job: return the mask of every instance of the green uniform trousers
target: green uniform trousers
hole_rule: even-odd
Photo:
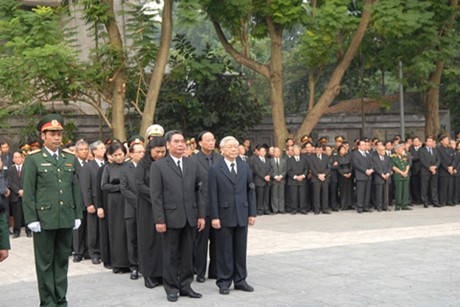
[[[397,208],[401,209],[406,207],[409,203],[409,180],[395,180],[394,183],[396,205],[396,209]]]
[[[67,306],[66,294],[67,290],[67,282],[68,264],[71,247],[72,237],[72,228],[64,228],[66,229],[44,230],[38,233],[34,233],[33,237],[34,241],[34,249],[36,270],[40,300],[40,306],[54,307],[55,306]]]

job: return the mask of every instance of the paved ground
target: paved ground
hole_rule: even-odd
[[[460,206],[454,207],[424,209],[419,207],[412,211],[407,211],[358,214],[351,211],[319,216],[283,215],[259,217],[255,226],[250,229],[248,259],[249,276],[248,282],[255,287],[255,293],[232,292],[227,296],[220,295],[213,281],[192,284],[195,290],[203,294],[203,298],[198,300],[181,297],[175,305],[179,306],[349,306],[460,306]],[[76,264],[70,262],[68,299],[70,306],[157,306],[174,305],[167,302],[163,288],[148,289],[143,286],[143,278],[132,282],[127,274],[115,275],[101,266],[92,265],[89,260]],[[12,241],[12,249],[9,259],[0,265],[1,306],[38,306],[38,294],[33,261],[32,241],[24,236]]]

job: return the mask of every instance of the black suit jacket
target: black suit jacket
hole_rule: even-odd
[[[391,172],[391,162],[390,157],[385,154],[383,157],[385,159],[382,161],[378,152],[375,156],[374,154],[372,158],[372,163],[374,171],[373,175],[373,183],[376,184],[385,184],[386,181],[382,178],[382,175],[386,174]],[[391,175],[388,180],[389,183],[390,181]]]
[[[429,170],[430,165],[431,166],[435,166],[439,169],[440,162],[441,164],[439,154],[437,149],[435,148],[432,149],[433,154],[431,155],[428,151],[426,146],[421,149],[420,150],[420,161],[421,165],[420,174],[422,176],[431,176],[432,174]]]
[[[205,207],[206,216],[209,216],[210,212],[209,202],[208,197],[208,174],[210,166],[208,162],[207,157],[202,151],[194,155],[189,159],[195,161],[198,166],[199,173],[200,179],[203,183],[201,187],[201,193]],[[212,152],[210,156],[213,165],[218,163],[223,157],[217,153]]]
[[[448,167],[453,166],[454,160],[454,153],[453,149],[448,146],[444,148],[442,145],[438,147],[438,149],[440,160],[439,175],[442,176],[451,176],[449,172],[448,171]]]
[[[310,163],[309,163],[311,174],[312,172],[312,177],[311,181],[314,182],[321,182],[318,178],[319,173],[320,174],[325,174],[326,178],[325,182],[329,182],[330,170],[330,157],[324,154],[321,155],[321,161],[316,154],[314,154],[310,156]]]
[[[84,207],[88,207],[89,205],[93,205],[97,208],[99,203],[97,197],[98,191],[100,188],[100,179],[97,178],[98,172],[100,168],[96,160],[89,161],[80,171],[79,176],[80,186],[84,204]]]
[[[184,228],[187,223],[194,228],[197,224],[197,218],[205,218],[205,206],[201,196],[201,187],[202,183],[199,174],[198,166],[195,161],[182,157],[183,171],[181,172],[169,154],[168,156],[153,163],[150,170],[150,192],[154,215],[154,224],[162,224],[166,223],[167,228]]]
[[[220,219],[222,227],[248,226],[248,216],[257,216],[254,188],[251,171],[247,164],[241,161],[236,160],[237,174],[237,178],[234,180],[227,165],[223,158],[219,163],[211,167],[209,171],[208,187],[208,191],[211,213],[211,219]]]
[[[23,189],[22,181],[18,174],[17,168],[14,164],[13,166],[9,168],[7,173],[8,183],[9,187],[11,191],[9,198],[11,202],[15,202],[19,201],[20,198],[18,194],[19,190]],[[23,166],[22,164],[21,172],[22,172]]]
[[[121,175],[120,180],[120,191],[123,196],[125,200],[125,218],[135,218],[136,216],[138,196],[138,190],[135,181],[135,174],[136,168],[131,160],[124,165],[124,170]]]
[[[371,169],[373,169],[371,157],[367,155],[363,156],[361,152],[358,150],[356,150],[352,152],[351,156],[351,160],[353,167],[355,175],[356,180],[358,181],[362,181],[371,180],[373,176],[369,176],[366,174],[366,170]]]
[[[416,150],[414,146],[409,147],[409,151],[412,156],[412,161],[411,174],[414,175],[419,175],[420,173],[421,166],[420,159],[420,153],[423,148],[421,147]]]
[[[262,187],[270,183],[264,180],[265,176],[270,176],[271,170],[270,161],[271,160],[266,157],[265,158],[265,163],[263,162],[262,161],[260,157],[254,157],[253,162],[254,182],[256,187]]]
[[[287,163],[288,185],[293,186],[299,186],[305,184],[307,175],[309,171],[307,158],[305,155],[301,155],[300,157],[299,155],[299,161],[297,162],[294,156],[288,159]],[[303,181],[299,182],[296,180],[292,178],[295,176],[299,176],[301,175],[305,175],[305,179]]]

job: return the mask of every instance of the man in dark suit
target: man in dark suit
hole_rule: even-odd
[[[266,215],[270,214],[268,203],[269,203],[270,179],[270,165],[269,160],[266,156],[266,151],[265,147],[260,147],[258,154],[259,156],[253,158],[253,163],[252,168],[254,177],[254,181],[256,188],[257,210],[258,215]]]
[[[201,190],[206,209],[206,222],[205,227],[202,232],[197,232],[194,247],[194,268],[197,276],[196,277],[197,282],[204,282],[207,264],[208,252],[208,240],[209,242],[209,257],[210,259],[208,271],[208,278],[217,278],[216,265],[216,258],[215,235],[214,231],[211,226],[209,201],[208,198],[208,188],[207,184],[208,180],[208,171],[211,166],[218,163],[223,157],[214,151],[216,141],[214,135],[208,131],[204,131],[199,134],[197,139],[201,149],[201,151],[190,158],[194,160],[198,166],[200,178],[203,183]]]
[[[428,208],[429,203],[433,204],[434,207],[440,207],[438,196],[438,169],[441,162],[438,151],[435,147],[435,143],[433,137],[427,136],[425,143],[425,147],[420,150],[420,161],[421,167],[420,171],[421,189],[421,196],[422,202],[425,208]],[[428,196],[429,196],[430,194],[430,200]]]
[[[286,160],[281,157],[281,149],[278,147],[274,147],[274,158],[270,159],[271,169],[270,177],[272,178],[271,195],[271,207],[274,214],[280,213],[283,214],[285,213],[285,179],[287,172],[287,164]]]
[[[356,182],[357,206],[357,213],[367,212],[371,212],[372,210],[370,207],[371,185],[372,175],[374,171],[373,168],[371,158],[366,152],[367,146],[365,140],[358,140],[358,150],[352,152],[351,160],[355,174]]]
[[[24,215],[22,205],[23,187],[21,179],[24,157],[21,152],[15,152],[13,155],[13,159],[14,165],[9,169],[8,174],[8,181],[11,192],[9,198],[10,196],[10,203],[12,212],[14,219],[13,239],[20,236],[21,227],[24,223]],[[27,228],[27,224],[25,228],[27,237],[32,237],[31,231]]]
[[[135,171],[138,164],[145,154],[145,150],[143,144],[144,139],[140,136],[133,136],[128,141],[130,146],[129,151],[131,160],[125,164],[124,172],[122,174],[120,178],[120,191],[125,200],[125,223],[127,235],[127,242],[129,263],[130,271],[131,271],[130,278],[132,280],[137,280],[139,276],[138,254],[137,221],[137,213],[138,191],[135,181]]]
[[[385,152],[385,148],[382,142],[378,140],[376,147],[376,151],[372,158],[372,163],[374,171],[372,183],[373,187],[372,199],[375,207],[379,212],[383,210],[387,212],[388,208],[389,182],[391,179],[391,166],[390,157],[387,156]]]
[[[307,190],[306,179],[308,172],[308,165],[306,156],[300,154],[300,148],[298,145],[294,145],[293,153],[294,155],[288,159],[287,164],[287,173],[288,179],[287,183],[288,187],[287,186],[288,199],[290,199],[290,206],[291,214],[295,215],[298,211],[303,214],[307,214]]]
[[[168,132],[165,136],[167,147],[169,151],[168,156],[152,164],[150,172],[150,185],[155,227],[157,232],[163,233],[163,282],[168,301],[174,302],[178,300],[178,295],[194,298],[202,298],[201,294],[195,292],[191,287],[193,279],[193,255],[194,227],[201,231],[205,228],[205,205],[201,198],[201,181],[199,175],[198,164],[183,156],[185,149],[185,140],[181,132],[174,130]]]
[[[315,153],[310,156],[309,164],[309,168],[311,172],[312,176],[313,200],[314,214],[317,215],[321,212],[324,214],[330,214],[328,209],[329,201],[329,185],[330,167],[329,163],[330,157],[324,154],[323,153],[323,146],[319,141],[315,147]]]
[[[238,141],[233,137],[229,136],[222,139],[220,146],[224,158],[217,164],[211,167],[209,172],[208,191],[211,214],[212,226],[216,231],[217,253],[217,272],[218,276],[216,284],[219,288],[219,293],[225,295],[229,294],[229,288],[234,282],[234,289],[249,292],[255,289],[246,282],[247,275],[246,260],[248,225],[254,225],[256,218],[256,203],[251,171],[246,164],[236,159],[238,152]]]
[[[410,184],[411,198],[413,203],[417,204],[421,204],[421,200],[420,185],[421,185],[420,178],[420,171],[421,167],[420,158],[421,142],[419,137],[413,137],[413,143],[408,150],[412,157],[412,165],[410,173],[411,173]]]
[[[78,229],[73,231],[73,241],[74,257],[73,262],[78,262],[82,261],[84,257],[88,254],[88,250],[86,238],[87,238],[86,232],[87,230],[87,209],[82,203],[82,216],[83,216],[81,225]],[[75,154],[77,158],[78,163],[76,168],[78,179],[79,177],[80,190],[82,190],[81,183],[80,175],[83,168],[87,166],[89,153],[89,145],[85,140],[81,139],[75,143]]]
[[[3,139],[0,143],[0,156],[2,163],[1,167],[0,172],[3,172],[3,176],[7,181],[7,175],[13,164],[13,155],[10,151],[10,145],[8,141]],[[0,199],[1,197],[3,201],[3,207],[4,207],[6,211],[7,221],[9,226],[11,226],[12,220],[10,220],[10,216],[12,212],[11,210],[9,194],[7,195],[0,195]]]
[[[440,146],[438,148],[440,158],[439,177],[439,201],[441,206],[447,206],[445,205],[453,206],[454,186],[454,151],[449,145],[449,136],[443,135],[439,137]]]
[[[96,210],[101,207],[98,196],[100,188],[100,177],[98,181],[98,172],[104,164],[104,156],[106,151],[106,147],[102,141],[97,141],[90,144],[89,148],[94,158],[91,162],[90,160],[85,167],[81,169],[79,176],[80,185],[83,199],[84,206],[87,210],[87,227],[86,231],[87,239],[88,253],[92,260],[92,263],[96,265],[101,263],[99,227],[99,223]]]

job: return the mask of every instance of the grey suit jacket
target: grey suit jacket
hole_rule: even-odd
[[[286,160],[280,157],[279,160],[279,165],[275,162],[275,158],[270,159],[271,170],[270,172],[270,176],[274,181],[275,176],[280,176],[280,175],[284,178],[278,183],[285,183],[285,180],[287,172],[287,164]]]
[[[150,170],[150,192],[154,215],[154,224],[161,224],[166,223],[167,228],[183,228],[187,223],[194,228],[197,224],[197,218],[205,218],[205,206],[201,196],[201,190],[202,182],[199,175],[198,166],[196,162],[187,158],[182,158],[183,169],[182,173],[169,154],[168,156],[153,163]]]

